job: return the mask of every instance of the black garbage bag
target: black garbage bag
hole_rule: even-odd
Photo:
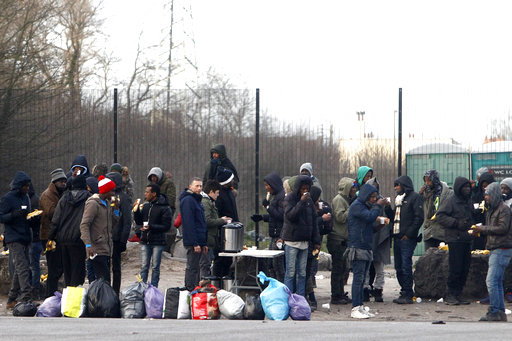
[[[253,295],[246,295],[244,313],[244,319],[255,320],[264,320],[265,316],[265,313],[263,309],[259,295],[251,296]]]
[[[168,288],[166,291],[165,295],[164,308],[164,312],[163,314],[165,319],[177,319],[180,292],[180,288]]]
[[[128,287],[122,291],[120,295],[121,299],[120,303],[121,311],[121,317],[126,318],[144,318],[146,315],[144,299],[144,293],[146,289],[147,285],[142,282],[136,282]]]
[[[32,302],[31,301],[27,301],[25,302],[20,302],[16,304],[13,310],[13,316],[32,317],[36,315],[37,309],[36,305]]]
[[[116,318],[120,317],[120,302],[118,296],[110,285],[102,278],[100,278],[92,282],[88,290],[87,297],[87,316],[92,317],[107,317]]]

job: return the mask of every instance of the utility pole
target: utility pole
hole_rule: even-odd
[[[402,176],[402,88],[399,88],[399,99],[398,120],[398,176]]]
[[[171,0],[171,5],[170,9],[171,13],[170,33],[169,42],[169,48],[168,67],[167,88],[167,96],[166,105],[167,115],[169,115],[170,103],[170,92],[171,84],[172,62],[172,55],[173,39],[173,35],[174,13],[174,0]]]

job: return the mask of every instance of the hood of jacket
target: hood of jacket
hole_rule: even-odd
[[[115,191],[118,192],[122,191],[123,180],[121,174],[117,172],[110,172],[106,174],[106,177],[112,180],[116,186]]]
[[[485,192],[486,195],[489,195],[490,199],[490,209],[494,209],[500,205],[503,200],[500,186],[497,182],[493,182],[486,187]]]
[[[454,189],[454,195],[455,195],[460,198],[465,199],[462,195],[461,190],[464,185],[469,184],[470,184],[470,182],[467,178],[463,177],[457,177],[454,182],[453,191]]]
[[[150,179],[152,175],[156,175],[158,180],[157,182],[159,182],[162,180],[163,176],[163,172],[161,168],[157,167],[153,167],[149,172],[147,177],[150,182],[152,180]],[[117,187],[117,184],[116,185]]]
[[[439,177],[439,173],[434,169],[427,171],[423,176],[429,178],[432,182],[433,184],[431,189],[436,196],[440,196],[443,188]]]
[[[350,191],[351,189],[354,185],[355,180],[347,177],[344,177],[339,180],[338,185],[338,193],[342,196],[347,199],[349,198]]]
[[[31,181],[30,177],[24,172],[22,171],[17,171],[11,184],[11,190],[18,190],[25,185]]]
[[[278,174],[273,172],[264,177],[264,181],[269,184],[270,187],[274,190],[274,194],[276,194],[284,190],[283,186],[283,182]]]
[[[362,166],[358,169],[357,174],[357,183],[361,186],[364,178],[369,171],[373,171],[370,167],[366,166]]]
[[[202,196],[201,194],[197,194],[193,192],[188,188],[186,188],[180,193],[179,198],[180,201],[184,198],[188,196],[191,196],[196,200],[200,202],[202,200]]]
[[[401,185],[405,193],[407,194],[414,191],[414,188],[413,183],[410,177],[408,176],[400,176],[394,181],[395,185],[397,183]]]
[[[357,199],[358,200],[363,203],[366,203],[371,195],[375,192],[377,192],[377,189],[373,186],[368,184],[364,184],[360,189]]]
[[[378,192],[380,191],[380,184],[377,179],[378,178],[374,177],[370,179],[365,183],[373,186],[377,189],[377,193]]]
[[[227,156],[226,149],[225,145],[221,144],[215,144],[210,150],[211,158],[213,158],[213,153],[215,152],[219,154],[220,155],[220,159],[226,158]]]
[[[302,173],[302,170],[306,169],[310,174],[310,176],[313,176],[313,171],[312,164],[308,162],[307,162],[305,163],[304,163],[300,166],[299,173]]]
[[[296,177],[293,186],[293,193],[299,198],[301,197],[300,190],[301,186],[305,184],[309,185],[311,187],[313,183],[311,177],[306,175],[300,175]]]
[[[83,203],[92,195],[88,190],[70,190],[72,191],[68,191],[63,195],[65,196],[68,203],[74,207],[80,206]]]
[[[315,186],[311,186],[310,192],[311,196],[311,200],[312,199],[315,204],[320,197],[322,192],[322,191],[319,187]]]
[[[510,193],[507,195],[503,194],[504,201],[505,200],[509,200],[508,199],[512,198],[512,178],[506,178],[501,181],[502,186],[503,185],[504,185],[510,189]]]
[[[70,170],[72,172],[74,167],[79,166],[85,169],[84,173],[82,174],[87,175],[89,174],[89,169],[87,160],[85,156],[83,155],[77,155],[73,161]]]
[[[496,181],[493,174],[488,172],[486,172],[481,175],[479,179],[479,187],[483,182],[487,182],[487,184],[490,184],[495,182]]]

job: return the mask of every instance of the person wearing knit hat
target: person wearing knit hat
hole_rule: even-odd
[[[319,180],[314,176],[313,175],[313,171],[312,164],[308,162],[301,164],[299,171],[300,174],[310,176],[313,182],[313,186],[317,187],[321,190],[320,199],[323,200],[322,193],[322,187]]]
[[[110,171],[113,172],[117,172],[121,174],[122,170],[122,168],[121,164],[117,163],[113,163],[110,167]]]
[[[220,184],[222,186],[229,184],[233,181],[234,178],[234,174],[228,169],[227,168],[219,167],[218,170],[217,174],[216,179]]]
[[[99,180],[94,177],[88,177],[86,180],[87,187],[88,191],[92,193],[93,194],[99,194],[98,181]]]
[[[120,214],[119,211],[119,204],[118,200],[114,198],[110,200],[114,194],[115,182],[100,175],[98,184],[99,194],[95,194],[86,201],[84,212],[80,225],[81,238],[85,245],[87,256],[91,261],[96,279],[103,278],[108,283],[110,283],[110,270],[111,256],[113,251],[112,238],[113,229],[118,222]]]
[[[55,183],[56,182],[59,180],[65,180],[67,179],[65,174],[62,168],[57,168],[50,173],[51,177],[51,182]]]

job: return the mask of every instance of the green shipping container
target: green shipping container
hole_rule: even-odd
[[[512,141],[499,141],[497,142],[487,143],[473,150],[471,156],[472,174],[472,178],[476,180],[476,171],[482,167],[487,167],[489,171],[493,172],[496,180],[500,181],[508,177],[512,177]]]
[[[470,177],[470,155],[469,150],[459,145],[439,143],[432,143],[413,148],[406,153],[406,173],[412,179],[415,191],[419,191],[424,183],[423,177],[426,171],[433,169],[437,170],[441,180],[447,183],[449,187],[453,186],[454,179],[458,176]],[[424,243],[419,243],[416,248],[414,255],[421,256],[424,252]]]

